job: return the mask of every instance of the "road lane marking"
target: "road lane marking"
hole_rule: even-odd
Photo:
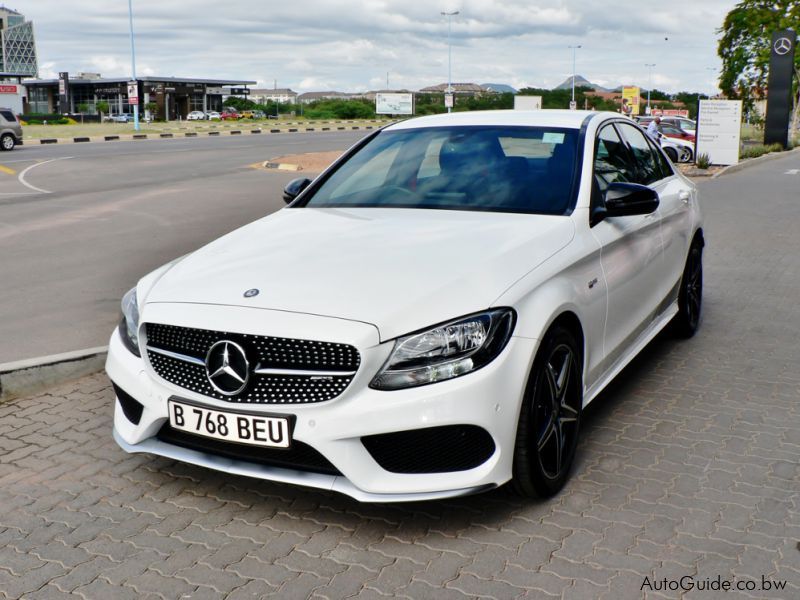
[[[789,175],[796,175],[800,174],[800,169],[792,169],[790,170],[789,170],[784,174]]]
[[[4,165],[0,165],[0,171],[9,175],[15,175],[17,174],[15,170],[11,168]]]
[[[28,188],[37,192],[46,194],[50,194],[54,192],[39,188],[29,183],[25,179],[25,177],[30,170],[36,167],[57,161],[70,159],[74,157],[61,157],[36,163],[27,167],[18,175],[18,181]]]

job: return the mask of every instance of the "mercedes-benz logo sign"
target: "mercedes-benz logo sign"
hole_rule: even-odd
[[[221,340],[212,345],[207,354],[205,359],[207,377],[213,388],[223,395],[230,396],[237,394],[245,388],[249,379],[249,366],[244,349],[233,341]]]
[[[251,298],[256,296],[260,293],[259,289],[254,288],[248,290],[244,292],[244,297],[247,298]]]
[[[792,48],[792,43],[789,39],[785,37],[781,37],[775,42],[773,47],[776,54],[780,56],[786,55]]]

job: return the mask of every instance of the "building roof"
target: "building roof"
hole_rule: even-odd
[[[340,97],[344,98],[352,95],[347,93],[336,91],[320,91],[318,92],[306,92],[298,95],[298,99],[313,99],[336,98]]]
[[[7,7],[4,5],[0,5],[0,10],[7,12],[7,13],[19,16],[23,16],[22,14],[15,10]]]
[[[214,86],[242,86],[254,85],[258,82],[253,81],[224,79],[207,79],[170,77],[148,76],[136,78],[143,82],[168,83],[183,83],[204,84]],[[70,84],[84,85],[93,84],[126,83],[131,79],[125,77],[121,78],[79,79],[70,79]],[[25,85],[51,85],[58,84],[58,79],[41,79],[39,80],[30,80],[24,81]]]
[[[251,95],[296,95],[298,93],[289,88],[273,88],[257,89],[251,88],[250,91]]]

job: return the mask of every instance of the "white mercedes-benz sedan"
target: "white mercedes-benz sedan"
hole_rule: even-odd
[[[283,192],[289,205],[143,277],[122,299],[123,320],[112,335],[106,368],[116,394],[114,438],[125,451],[155,454],[225,472],[341,492],[363,501],[399,501],[443,498],[482,491],[510,482],[521,495],[551,496],[565,485],[576,451],[582,410],[666,325],[685,338],[694,334],[700,321],[704,237],[696,189],[632,120],[610,113],[571,111],[492,111],[430,116],[393,124],[362,139],[315,180],[295,179]]]

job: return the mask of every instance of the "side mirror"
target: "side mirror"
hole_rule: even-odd
[[[302,191],[308,187],[312,180],[308,178],[298,178],[289,182],[284,188],[283,197],[284,201],[288,204],[292,202]]]
[[[658,208],[660,202],[657,192],[646,186],[632,183],[614,182],[609,185],[604,194],[604,202],[602,206],[597,206],[592,210],[591,221],[592,226],[609,217],[615,217],[650,214]]]

